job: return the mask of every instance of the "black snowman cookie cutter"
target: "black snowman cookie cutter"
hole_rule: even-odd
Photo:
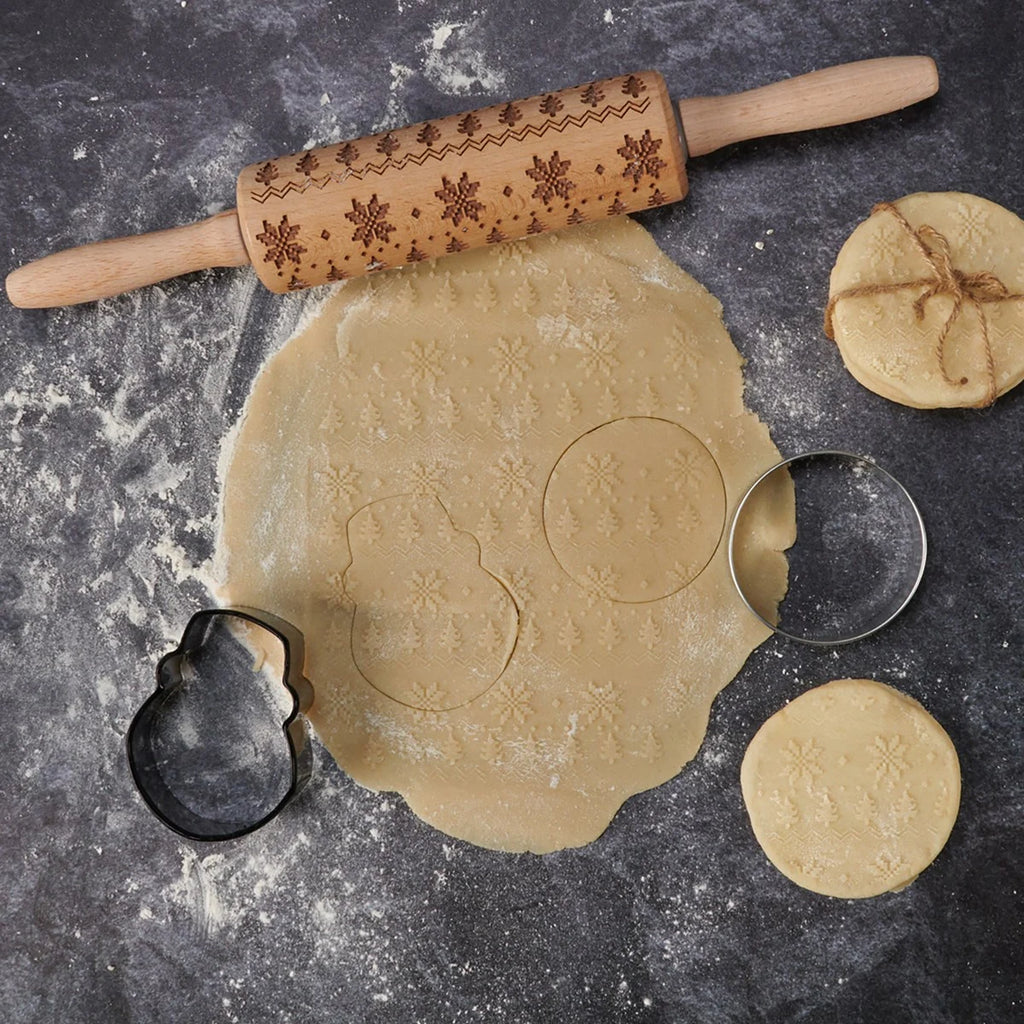
[[[157,688],[135,714],[127,734],[127,754],[132,777],[142,797],[153,813],[172,830],[189,839],[203,841],[234,839],[256,830],[274,818],[304,787],[312,771],[312,751],[304,713],[313,703],[313,687],[302,673],[304,662],[304,638],[298,629],[283,619],[260,610],[240,607],[201,610],[193,615],[185,629],[179,646],[159,660],[156,671]],[[185,669],[191,657],[201,650],[214,626],[232,622],[262,629],[280,642],[283,652],[283,666],[281,682],[291,696],[291,708],[282,725],[290,762],[287,788],[275,805],[252,820],[240,820],[230,815],[205,814],[187,805],[168,784],[162,771],[163,759],[155,741],[157,730],[169,705],[182,691],[186,683]]]

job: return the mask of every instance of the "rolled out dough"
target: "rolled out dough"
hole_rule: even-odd
[[[792,881],[815,892],[842,898],[870,897],[907,886],[934,860],[948,839],[959,809],[960,775],[956,752],[948,735],[918,702],[885,684],[865,679],[842,679],[809,690],[773,715],[752,738],[741,767],[741,786],[754,834],[771,862]]]
[[[982,406],[1024,380],[1024,298],[1024,220],[988,199],[962,192],[914,193],[892,203],[913,230],[909,231],[891,211],[878,209],[855,229],[839,251],[830,279],[830,298],[864,286],[924,282],[878,295],[848,295],[836,301],[832,320],[835,339],[847,369],[862,385],[890,400],[918,408]],[[955,294],[937,280],[936,266],[922,254],[920,243],[941,255],[946,243],[951,270],[969,290],[954,316]],[[936,284],[940,292],[925,300],[919,317],[913,304]],[[949,320],[949,330],[943,346],[945,375],[939,357],[940,335]],[[1001,287],[1018,298],[998,299]],[[979,301],[969,299],[972,286]],[[913,232],[919,232],[921,243],[915,242]]]
[[[752,480],[779,457],[764,425],[743,408],[741,360],[722,325],[719,302],[661,254],[642,227],[620,218],[344,284],[308,326],[267,363],[256,382],[234,445],[224,486],[221,539],[224,600],[268,609],[296,623],[307,635],[307,673],[317,692],[310,718],[341,766],[367,787],[401,791],[416,814],[447,833],[499,850],[540,852],[586,843],[600,834],[627,796],[671,778],[696,752],[705,731],[711,701],[768,633],[733,592],[721,536],[732,507]],[[794,524],[791,503],[746,540],[743,557],[759,560],[766,603],[781,599]]]

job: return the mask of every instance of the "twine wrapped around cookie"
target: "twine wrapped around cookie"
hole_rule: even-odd
[[[946,370],[945,347],[951,328],[968,304],[977,312],[986,364],[988,384],[984,405],[991,405],[998,396],[998,386],[984,305],[991,303],[1024,299],[1024,294],[1010,292],[1003,282],[991,271],[964,273],[953,265],[949,241],[944,235],[928,225],[915,229],[894,203],[883,202],[873,206],[871,213],[886,212],[892,215],[910,238],[931,269],[930,275],[898,283],[857,286],[845,289],[830,297],[824,316],[824,332],[831,340],[835,339],[833,318],[836,305],[841,299],[894,293],[909,289],[921,288],[926,289],[914,300],[913,307],[917,319],[922,320],[927,301],[937,295],[947,295],[953,299],[953,306],[940,331],[936,342],[935,353],[943,380],[951,386],[962,387],[968,383],[966,376],[954,381]]]

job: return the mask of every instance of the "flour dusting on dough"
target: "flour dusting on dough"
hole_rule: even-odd
[[[621,218],[351,282],[266,366],[252,393],[227,471],[220,547],[225,551],[223,600],[274,609],[307,635],[307,672],[319,694],[310,717],[343,768],[364,786],[400,790],[420,816],[452,834],[503,849],[549,850],[594,839],[627,795],[670,778],[698,748],[712,697],[768,632],[744,610],[732,587],[720,537],[728,502],[779,457],[762,424],[742,408],[740,359],[723,328],[719,302],[670,263],[636,223]],[[780,520],[752,539],[748,554],[764,559],[760,578],[779,599],[792,525]],[[583,436],[588,441],[544,500],[562,454]],[[519,625],[510,636],[501,594],[515,597]],[[470,584],[476,560],[498,587]],[[630,428],[599,433],[595,429],[616,420]],[[653,430],[664,448],[645,442]],[[447,515],[427,512],[438,501]]]

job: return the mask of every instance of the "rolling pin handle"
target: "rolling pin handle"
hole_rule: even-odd
[[[689,156],[700,156],[736,142],[773,135],[849,123],[896,111],[934,95],[938,89],[938,75],[934,60],[925,56],[904,56],[863,60],[827,68],[761,87],[730,95],[698,97],[679,101],[678,106]]]
[[[184,274],[208,268],[241,266],[250,263],[240,232],[236,211],[232,209],[196,223],[142,235],[117,238],[81,246],[55,253],[14,270],[6,277],[6,291],[13,305],[23,308],[43,308],[92,302]]]

